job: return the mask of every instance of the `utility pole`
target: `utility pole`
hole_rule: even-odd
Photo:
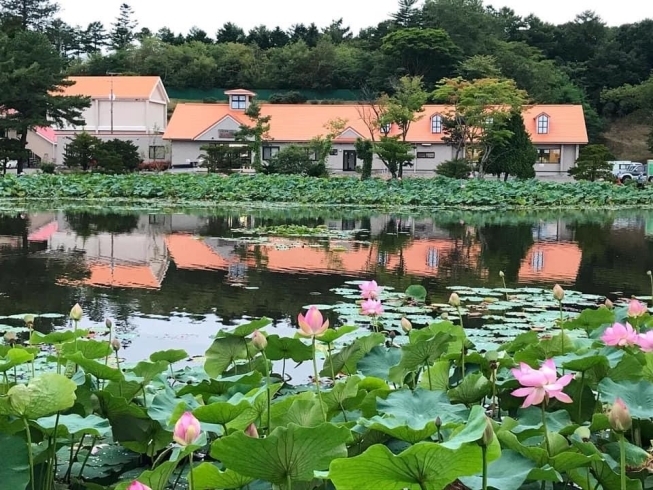
[[[114,83],[113,76],[119,74],[115,72],[106,72],[110,77],[110,134],[113,135],[114,131],[114,100],[115,96],[114,91]]]

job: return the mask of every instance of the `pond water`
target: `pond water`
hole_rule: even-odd
[[[297,313],[308,304],[332,304],[343,299],[334,289],[343,287],[346,281],[375,278],[380,284],[404,291],[410,284],[421,284],[428,290],[428,302],[445,302],[452,285],[502,287],[499,271],[504,271],[507,287],[562,285],[581,292],[603,295],[649,295],[652,289],[646,271],[653,268],[653,214],[649,211],[622,211],[509,213],[439,212],[392,213],[328,209],[232,209],[225,211],[186,213],[154,213],[63,211],[7,213],[0,216],[0,315],[65,313],[78,301],[86,313],[84,328],[101,325],[110,317],[127,348],[122,352],[127,361],[136,361],[159,349],[184,348],[193,356],[203,355],[217,329],[266,315],[281,333],[293,333]],[[67,320],[38,317],[35,327],[46,332]],[[7,318],[0,323],[11,325],[20,320]]]

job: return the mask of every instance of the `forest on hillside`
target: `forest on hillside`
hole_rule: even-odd
[[[644,19],[637,23],[612,27],[593,12],[580,12],[573,21],[558,25],[545,22],[533,14],[523,18],[508,8],[495,9],[481,0],[399,0],[396,12],[383,22],[354,33],[347,25],[346,19],[337,19],[325,26],[297,24],[286,30],[276,26],[258,26],[248,32],[228,21],[211,33],[195,28],[183,34],[164,27],[156,32],[138,24],[131,6],[123,4],[111,26],[96,21],[86,26],[70,26],[57,16],[57,7],[49,0],[0,0],[3,31],[8,32],[21,22],[21,12],[28,11],[33,28],[44,32],[67,63],[67,71],[72,74],[101,75],[111,73],[159,75],[170,90],[194,89],[201,90],[238,88],[267,89],[281,93],[298,90],[328,93],[338,89],[380,91],[392,91],[393,81],[404,75],[421,76],[427,88],[432,87],[443,77],[461,76],[467,79],[486,77],[503,77],[515,80],[535,103],[584,103],[590,137],[595,141],[609,121],[635,113],[648,125],[653,111],[653,19]]]

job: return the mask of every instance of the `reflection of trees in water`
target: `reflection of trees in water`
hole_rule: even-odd
[[[80,237],[85,238],[101,233],[106,233],[125,234],[130,233],[138,227],[139,215],[135,214],[123,214],[115,213],[95,214],[87,212],[65,212],[65,219],[73,231]]]
[[[481,248],[480,261],[487,270],[490,279],[495,282],[499,276],[500,271],[504,271],[506,283],[515,283],[518,279],[521,263],[534,243],[532,226],[527,224],[519,225],[497,225],[481,226],[476,230]]]

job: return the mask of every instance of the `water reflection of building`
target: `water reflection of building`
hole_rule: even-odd
[[[422,277],[436,277],[456,281],[462,271],[476,277],[485,277],[487,272],[479,229],[462,226],[458,227],[459,238],[452,238],[452,230],[438,227],[436,220],[379,216],[364,220],[334,220],[326,223],[330,229],[372,229],[370,242],[312,240],[296,238],[270,238],[268,242],[246,242],[216,237],[201,238],[195,234],[200,230],[211,230],[210,219],[189,215],[153,215],[131,216],[131,220],[89,224],[79,217],[57,213],[39,217],[31,216],[30,240],[44,243],[48,253],[80,254],[88,267],[88,278],[75,284],[112,287],[159,288],[172,260],[178,270],[218,270],[226,272],[226,280],[238,284],[247,284],[248,271],[260,268],[274,272],[287,273],[340,274],[352,276],[365,276],[382,270]],[[582,252],[572,240],[572,233],[563,221],[541,222],[533,227],[533,243],[527,251],[512,259],[519,261],[517,281],[523,283],[555,281],[574,282],[581,260]],[[254,225],[248,221],[235,218],[233,223],[220,222],[215,226],[228,228]]]

